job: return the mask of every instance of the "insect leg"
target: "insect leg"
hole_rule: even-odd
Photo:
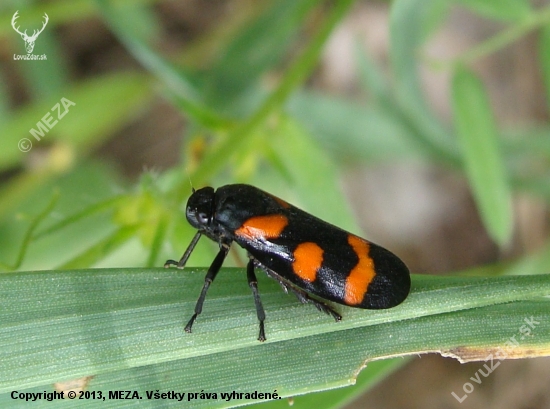
[[[258,265],[266,272],[268,276],[278,281],[284,290],[287,294],[289,291],[295,294],[295,295],[301,303],[313,303],[318,310],[332,316],[336,321],[340,321],[342,319],[341,315],[328,305],[322,302],[310,297],[306,292],[300,289],[288,282],[283,280],[280,276],[273,271],[260,264]]]
[[[180,269],[184,268],[185,265],[190,255],[194,249],[200,238],[202,234],[200,231],[197,231],[191,242],[179,261],[179,262],[170,259],[165,262],[164,267],[167,268],[173,265]]]
[[[310,302],[320,311],[332,316],[337,322],[342,319],[341,315],[328,305],[322,302],[310,297],[307,293],[291,285],[287,288],[295,294],[295,295],[301,303],[306,303]]]
[[[203,304],[208,288],[215,278],[221,267],[225,258],[227,255],[231,244],[223,243],[220,246],[220,250],[209,268],[207,273],[205,277],[205,281],[200,295],[195,307],[195,312],[185,327],[186,332],[190,333],[194,322],[198,315],[202,312],[202,308]]]
[[[256,308],[257,313],[257,317],[259,321],[259,333],[258,340],[262,342],[266,340],[264,327],[265,313],[261,301],[258,289],[257,280],[254,270],[255,266],[254,259],[250,257],[247,267],[247,275],[248,283],[252,291]]]

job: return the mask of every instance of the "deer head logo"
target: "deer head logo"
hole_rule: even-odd
[[[36,40],[40,33],[43,31],[49,20],[48,14],[44,13],[44,18],[45,20],[41,29],[39,30],[34,30],[32,35],[30,36],[27,35],[26,30],[24,32],[20,32],[19,27],[16,27],[16,21],[18,17],[18,11],[16,11],[13,17],[11,22],[12,26],[17,33],[19,33],[25,42],[25,47],[28,54],[32,53]]]

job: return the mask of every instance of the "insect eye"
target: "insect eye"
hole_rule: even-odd
[[[202,225],[208,224],[209,222],[209,218],[207,214],[203,212],[197,212],[195,213],[197,221]]]

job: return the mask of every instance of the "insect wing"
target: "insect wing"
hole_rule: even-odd
[[[281,200],[281,206],[271,214],[249,217],[235,232],[235,239],[265,268],[273,275],[319,297],[342,304],[360,308],[376,309],[391,308],[401,303],[408,295],[410,288],[410,278],[408,268],[396,255],[377,245],[323,221]]]

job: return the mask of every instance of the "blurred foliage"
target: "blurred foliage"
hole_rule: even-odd
[[[18,8],[22,23],[36,24],[46,10],[51,21],[36,43],[34,54],[47,54],[47,62],[14,61],[28,97],[26,103],[13,109],[6,80],[0,82],[0,170],[5,174],[0,189],[0,268],[5,271],[50,270],[42,280],[66,277],[61,270],[94,267],[155,267],[180,254],[194,234],[180,211],[190,191],[190,181],[196,186],[242,182],[255,184],[341,227],[358,230],[339,188],[339,172],[349,165],[414,160],[446,166],[468,179],[482,219],[491,238],[502,247],[510,242],[513,228],[512,196],[519,191],[550,202],[550,124],[532,123],[511,129],[502,128],[495,120],[484,85],[472,69],[472,63],[506,48],[513,42],[534,32],[538,34],[540,68],[550,104],[550,5],[535,9],[525,0],[394,0],[390,8],[390,70],[384,70],[361,45],[356,47],[356,64],[365,98],[354,101],[308,89],[304,84],[316,67],[329,35],[348,13],[354,1],[288,0],[249,2],[247,11],[228,18],[183,49],[167,54],[159,47],[164,31],[153,0],[56,0],[46,3],[7,1],[0,6],[1,21],[8,22]],[[98,160],[93,151],[136,118],[160,96],[170,102],[186,120],[179,165],[160,174],[146,172],[134,187],[115,169]],[[451,73],[452,124],[440,120],[425,99],[419,74],[423,46],[440,29],[451,7],[464,7],[485,18],[501,22],[501,31],[450,61],[432,62],[432,68]],[[92,77],[72,78],[56,28],[65,24],[77,24],[91,18],[101,19],[143,68],[138,70],[104,73]],[[487,266],[484,274],[539,274],[550,269],[547,244],[540,252],[505,266]],[[365,357],[356,357],[354,373],[340,371],[340,381],[306,381],[285,393],[296,395],[353,383]],[[80,372],[59,372],[55,376],[67,377],[100,373],[112,377],[109,389],[117,389],[117,382],[130,375],[117,367],[86,367]],[[139,368],[143,377],[171,358],[170,372],[186,365],[178,353],[167,358],[152,357],[127,366]],[[396,361],[383,361],[363,369],[358,382],[364,389],[380,379]],[[303,406],[340,404],[359,391],[349,387],[345,393],[295,400]],[[12,291],[38,291],[46,282],[21,280],[18,272],[1,276]],[[223,299],[214,323],[227,326],[225,319],[240,320],[239,300]],[[0,32],[9,55],[24,53],[22,39],[6,24],[0,25]],[[214,244],[201,244],[194,253],[188,265],[209,265],[215,250]],[[546,301],[525,301],[544,293],[525,293],[517,299],[519,311],[548,309]],[[236,338],[228,344],[240,349],[238,354],[266,354],[255,344],[238,344]],[[495,306],[496,322],[502,323],[501,339],[509,336],[517,321],[503,319]],[[10,388],[44,387],[50,378],[39,380],[3,384]],[[188,355],[216,361],[213,351],[199,351],[190,339]],[[549,280],[539,278],[517,282],[518,288],[545,287]],[[482,334],[469,340],[485,346],[494,345],[498,336]],[[83,282],[94,283],[94,270],[83,270]],[[331,345],[331,330],[324,328],[327,337],[317,339],[320,344]],[[144,279],[137,291],[145,293],[154,285]],[[18,329],[1,317],[4,333]],[[116,308],[133,312],[137,305],[120,303]],[[391,336],[393,329],[380,327],[378,336]],[[434,323],[444,322],[443,302]],[[341,338],[350,341],[360,334],[349,331]],[[62,305],[63,297],[54,297],[54,312]],[[397,353],[389,348],[378,353],[377,358]],[[282,341],[280,347],[296,348],[291,339]],[[201,274],[193,274],[190,282],[200,286]],[[452,289],[456,282],[443,282],[442,288]],[[35,323],[31,310],[24,325]],[[309,307],[291,313],[295,320]],[[45,340],[49,321],[43,318]],[[201,364],[189,362],[199,372]],[[271,362],[273,372],[277,372],[277,362]],[[277,342],[266,346],[277,351]],[[466,329],[457,325],[455,334]],[[500,298],[495,304],[512,301]],[[480,308],[478,318],[487,314]]]

